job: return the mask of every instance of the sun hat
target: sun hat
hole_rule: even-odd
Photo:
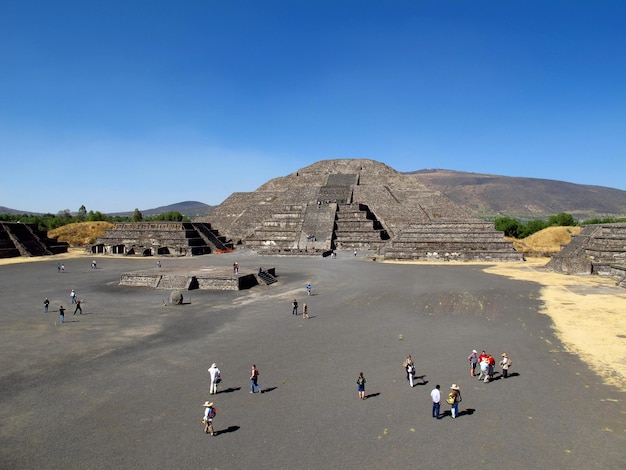
[[[205,401],[205,403],[201,406],[205,407],[209,407],[213,406],[213,402],[211,402]]]
[[[473,351],[472,349],[472,353],[476,353],[478,352],[474,349]]]
[[[502,357],[508,357],[507,354],[508,353],[502,353]]]
[[[212,363],[211,368],[216,368],[216,363]]]
[[[455,390],[457,390],[458,392],[459,388],[456,384],[452,384],[452,387],[451,385],[450,389]]]

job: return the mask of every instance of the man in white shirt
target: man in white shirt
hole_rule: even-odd
[[[431,398],[433,403],[432,410],[432,417],[439,419],[440,417],[440,401],[441,397],[440,392],[440,385],[436,385],[436,386],[431,392]]]
[[[216,363],[215,364],[214,362],[208,370],[210,377],[211,381],[210,386],[210,394],[216,394],[217,392],[217,385],[221,379],[221,372],[218,367],[217,369]]]

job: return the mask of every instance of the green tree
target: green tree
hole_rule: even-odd
[[[551,216],[548,220],[548,226],[574,226],[578,224],[572,215],[567,213],[561,213]]]
[[[542,220],[538,219],[529,221],[526,225],[520,232],[520,238],[525,238],[541,230],[542,230],[548,226],[546,222]]]
[[[84,222],[87,216],[87,211],[85,206],[83,205],[81,205],[81,206],[78,210],[76,217],[76,218],[78,222]]]
[[[494,224],[496,230],[504,232],[505,236],[510,237],[519,238],[520,233],[523,229],[523,225],[518,221],[514,219],[507,217],[500,217],[495,219]]]
[[[143,220],[143,218],[142,214],[137,207],[134,211],[133,215],[131,220],[134,222],[138,222]]]

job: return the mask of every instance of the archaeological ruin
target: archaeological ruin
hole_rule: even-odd
[[[610,224],[596,224],[584,226],[579,234],[574,236],[569,244],[563,247],[558,254],[553,255],[547,267],[557,272],[568,274],[597,274],[611,276],[617,279],[619,285],[626,288],[626,223],[614,223]]]
[[[403,174],[382,163],[366,159],[323,160],[286,176],[272,179],[253,192],[236,192],[231,195],[208,216],[200,220],[208,223],[223,236],[237,244],[269,254],[327,255],[334,250],[367,250],[387,259],[404,260],[463,260],[515,261],[523,258],[492,224],[476,218],[465,209],[452,202],[440,192],[430,189],[421,182],[418,174]]]
[[[0,222],[0,258],[25,257],[42,256],[68,252],[68,244],[64,242],[59,242],[56,238],[52,239],[47,237],[44,233],[38,230],[37,224],[30,224],[6,222]]]
[[[88,248],[93,254],[100,253],[143,256],[163,255],[176,256],[191,256],[232,251],[233,245],[211,228],[210,224],[201,222],[175,222],[160,221],[156,222],[130,222],[116,223],[112,230],[107,230],[103,236],[97,239],[95,244]]]

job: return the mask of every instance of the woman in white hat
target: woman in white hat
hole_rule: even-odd
[[[451,388],[450,386],[451,391],[449,394],[447,402],[451,405],[451,416],[454,420],[458,415],[458,404],[462,399],[460,389],[456,384],[452,384]]]
[[[511,364],[511,360],[508,357],[507,353],[502,353],[502,359],[499,364],[502,368],[502,377],[506,379],[508,376],[508,370]]]
[[[220,369],[216,365],[216,363],[212,363],[211,367],[208,370],[210,377],[211,382],[210,383],[210,394],[217,394],[217,385],[221,380],[221,373]]]

